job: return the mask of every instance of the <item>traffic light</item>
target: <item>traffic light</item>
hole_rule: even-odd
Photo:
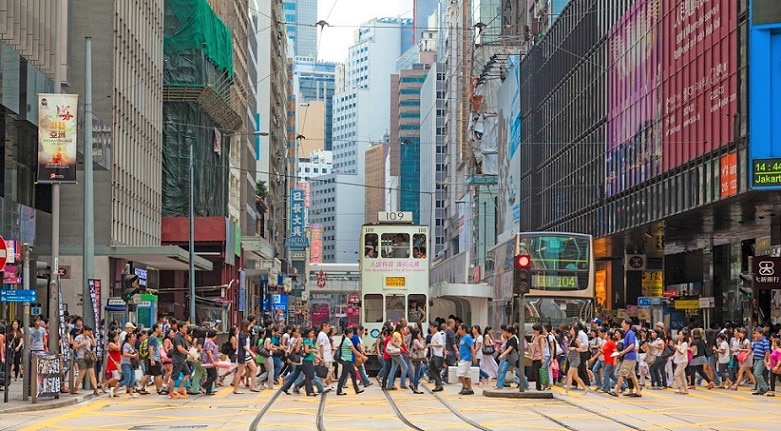
[[[513,295],[521,295],[528,294],[530,290],[529,270],[531,266],[530,256],[525,254],[515,255],[513,269]]]
[[[140,291],[139,278],[136,274],[124,274],[122,280],[121,296],[123,300],[128,301],[132,298],[132,296]]]
[[[742,273],[738,276],[740,277],[741,285],[739,288],[739,292],[744,295],[746,299],[751,300],[753,296],[754,291],[752,283],[753,279],[753,275],[749,273]]]

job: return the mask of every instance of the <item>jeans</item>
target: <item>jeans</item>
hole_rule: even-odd
[[[358,370],[362,384],[366,387],[370,386],[372,384],[367,374],[364,365],[359,365]]]
[[[503,389],[506,375],[510,367],[510,363],[504,358],[502,358],[499,365],[498,372],[496,387]]]
[[[348,376],[351,380],[355,391],[357,394],[359,391],[354,364],[350,361],[342,361],[342,370],[337,386],[337,394],[342,393],[344,387],[347,382]]]
[[[381,366],[379,371],[377,375],[379,378],[383,379],[386,374],[388,370],[389,365],[381,354],[380,356],[379,354],[378,359],[379,361]]]
[[[479,370],[479,374],[480,380],[486,379],[490,377],[486,372],[481,369]],[[477,360],[476,366],[480,369],[480,364],[481,360]]]
[[[604,369],[604,361],[600,360],[598,360],[594,362],[592,369],[594,376],[595,383],[594,381],[595,386],[599,387],[603,386],[602,382],[602,378],[600,374],[600,370]]]
[[[273,357],[274,367],[274,380],[277,380],[283,370],[283,366],[284,364],[282,358],[275,356]]]
[[[444,362],[442,357],[432,356],[428,365],[428,370],[430,379],[433,379],[435,383],[435,388],[441,388],[442,386],[441,369]]]
[[[665,388],[667,385],[666,378],[666,374],[664,370],[667,360],[667,358],[657,357],[655,361],[650,365],[649,369],[649,373],[651,378],[652,386]]]
[[[412,361],[412,371],[411,386],[416,389],[418,388],[420,378],[421,378],[422,374],[423,362],[417,361]]]
[[[312,382],[317,389],[320,393],[324,392],[324,387],[318,376],[314,372],[313,368],[313,375]],[[305,374],[301,373],[303,374],[299,374],[294,387],[297,392],[304,385],[305,381]]]
[[[120,386],[134,387],[135,383],[135,371],[131,364],[121,364],[122,379],[119,383]]]
[[[756,380],[756,391],[760,393],[765,393],[769,390],[768,385],[765,379],[764,374],[765,370],[765,366],[763,358],[754,358],[753,374]]]
[[[267,357],[263,359],[263,363],[266,369],[264,373],[260,375],[258,379],[262,387],[264,380],[266,380],[268,388],[274,388],[275,362],[273,357]]]
[[[615,368],[614,364],[605,364],[603,373],[602,382],[602,388],[603,392],[609,392],[615,385],[617,381],[614,374]]]
[[[391,356],[391,360],[392,362],[389,375],[390,379],[389,387],[393,387],[395,380],[395,373],[400,366],[401,370],[400,384],[402,387],[406,386],[406,382],[408,367],[401,355],[397,355],[395,356]]]
[[[214,383],[217,377],[217,371],[216,367],[213,366],[206,368],[206,382],[203,384],[207,394],[213,393]]]

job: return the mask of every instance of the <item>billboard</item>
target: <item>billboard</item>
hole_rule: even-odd
[[[661,155],[662,149],[660,116],[661,90],[661,65],[660,61],[661,39],[659,22],[660,0],[639,0],[625,12],[608,33],[607,74],[607,106],[605,195],[610,196],[648,180],[661,172]]]
[[[291,251],[298,251],[303,250],[309,245],[305,227],[304,209],[305,194],[303,189],[294,189],[291,191],[290,206],[290,229],[289,234],[286,240],[286,244]]]
[[[737,26],[738,2],[733,0],[668,0],[663,3],[662,15],[663,53],[662,57],[663,73],[663,171],[667,171],[726,144],[733,140],[733,115],[737,113]]]
[[[750,184],[753,189],[781,188],[781,76],[778,66],[781,62],[781,13],[777,1],[759,0],[751,0],[750,15],[748,62],[750,66],[748,70],[748,105],[749,147],[751,180]]]
[[[78,95],[72,94],[60,94],[38,93],[38,127],[38,167],[37,182],[50,184],[59,183],[76,183],[77,155]]]
[[[498,93],[499,118],[496,136],[499,155],[499,188],[500,194],[497,225],[498,232],[518,232],[520,221],[520,150],[522,126],[520,108],[520,67],[516,64],[510,70]]]
[[[322,262],[322,234],[323,228],[322,224],[316,223],[310,225],[311,238],[310,259],[310,263],[318,263]]]

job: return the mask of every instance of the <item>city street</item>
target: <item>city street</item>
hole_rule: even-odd
[[[277,391],[231,395],[231,387],[223,388],[215,397],[193,396],[179,401],[152,394],[135,399],[125,397],[110,399],[104,396],[81,405],[31,414],[17,414],[0,417],[0,430],[31,431],[187,430],[232,431],[281,429],[288,430],[348,431],[355,430],[485,430],[500,431],[523,430],[587,430],[604,431],[635,430],[777,430],[781,402],[774,398],[751,396],[748,386],[736,391],[698,389],[687,396],[680,396],[671,391],[643,391],[643,398],[615,398],[602,394],[573,391],[567,397],[561,388],[555,388],[555,400],[522,400],[487,398],[481,395],[459,396],[457,385],[450,385],[436,397],[427,391],[422,396],[406,391],[383,392],[375,384],[358,397],[348,390],[348,396],[340,397],[331,392],[324,397],[289,396]]]

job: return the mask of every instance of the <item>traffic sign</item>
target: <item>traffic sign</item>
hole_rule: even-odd
[[[37,302],[37,294],[36,290],[30,289],[16,289],[14,290],[4,290],[0,291],[0,301],[5,302],[22,302],[33,303]]]
[[[647,307],[651,306],[651,299],[648,297],[638,297],[637,301],[637,305],[640,307]]]
[[[42,308],[40,307],[32,307],[31,310],[31,315],[33,316],[37,316],[42,314]]]
[[[754,287],[757,289],[781,289],[781,257],[755,256],[753,259],[753,264],[751,270],[754,276]]]
[[[626,270],[631,271],[644,271],[646,268],[646,255],[638,254],[633,255],[626,255]]]
[[[2,244],[2,246],[0,246],[0,270],[6,266],[8,256],[7,255],[7,249],[5,245],[5,240],[1,235],[0,237],[0,244]]]

